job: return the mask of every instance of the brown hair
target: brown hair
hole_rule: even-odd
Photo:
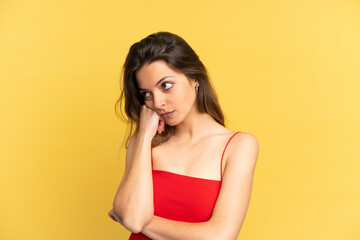
[[[143,98],[140,94],[138,88],[135,74],[142,66],[153,62],[159,60],[165,61],[170,67],[184,74],[190,80],[197,80],[199,83],[199,89],[196,99],[198,108],[200,112],[205,112],[209,114],[220,124],[225,126],[224,117],[215,92],[211,84],[206,68],[200,60],[198,56],[185,40],[178,35],[167,32],[158,32],[148,36],[140,41],[131,46],[123,67],[123,88],[120,96],[115,105],[116,116],[120,117],[120,113],[124,120],[130,123],[130,131],[127,138],[126,147],[133,132],[133,127],[135,123],[135,132],[138,132],[140,119],[140,109],[144,102]],[[160,134],[157,133],[152,140],[152,147],[156,146],[168,140],[174,132],[174,126],[165,125],[165,131]],[[122,104],[128,119],[124,118],[122,111]],[[125,100],[125,104],[123,104],[123,100]]]

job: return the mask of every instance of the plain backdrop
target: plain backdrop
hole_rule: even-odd
[[[317,240],[360,239],[360,153],[360,97],[360,2],[356,0],[323,0],[195,1],[151,1],[67,0],[57,1],[35,0],[1,0],[0,6],[0,239],[9,240],[31,239],[110,240],[127,239],[129,232],[107,216],[124,170],[124,150],[121,146],[127,126],[115,116],[114,105],[120,93],[121,69],[130,46],[150,34],[159,31],[169,31],[183,37],[194,49],[208,70],[226,118],[227,127],[234,131],[250,132],[258,138],[260,151],[254,178],[253,191],[247,215],[238,239],[249,240]]]

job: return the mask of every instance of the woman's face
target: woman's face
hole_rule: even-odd
[[[195,105],[196,95],[195,86],[199,86],[197,82],[188,80],[185,75],[180,72],[176,71],[169,67],[169,65],[163,61],[156,61],[140,68],[136,73],[136,78],[140,93],[143,97],[146,106],[157,112],[165,121],[169,126],[174,126],[180,123],[185,119],[196,104]],[[171,114],[161,115],[165,113],[169,113]]]

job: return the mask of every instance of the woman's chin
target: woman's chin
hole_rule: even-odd
[[[167,120],[169,121],[165,121],[165,125],[172,126],[176,126],[177,124],[177,122],[175,121]]]

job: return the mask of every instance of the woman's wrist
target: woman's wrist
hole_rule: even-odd
[[[143,227],[142,232],[143,234],[148,235],[151,231],[151,227],[154,222],[154,218],[156,221],[155,216],[154,214],[151,219],[148,223],[149,224],[147,224]]]
[[[152,144],[151,143],[153,136],[148,132],[139,131],[137,135],[136,141],[139,143],[139,142],[144,143],[148,143]]]

